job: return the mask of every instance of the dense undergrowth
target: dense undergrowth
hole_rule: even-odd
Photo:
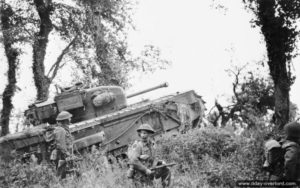
[[[213,128],[204,128],[190,131],[185,134],[167,135],[157,139],[157,154],[159,158],[169,162],[177,162],[176,166],[172,167],[172,187],[184,187],[188,188],[209,187],[235,187],[235,182],[238,180],[262,179],[266,178],[261,170],[261,166],[263,161],[262,135],[256,132],[248,132],[247,136],[237,136],[223,129]],[[131,183],[126,177],[126,163],[122,161],[118,163],[116,161],[111,165],[100,151],[85,155],[85,159],[78,164],[81,176],[69,176],[63,180],[59,180],[55,175],[53,168],[49,165],[23,164],[17,161],[12,161],[8,163],[1,162],[0,181],[2,187],[52,187],[56,188],[65,187],[69,188],[78,187],[120,188],[127,187],[131,187]],[[159,181],[155,181],[155,187],[160,187]]]
[[[261,170],[261,166],[263,162],[263,142],[262,135],[257,133],[253,134],[249,133],[249,137],[235,135],[223,129],[211,128],[210,129],[194,130],[186,134],[174,136],[168,136],[160,138],[159,141],[158,155],[169,161],[174,161],[178,164],[175,174],[176,178],[174,178],[173,185],[180,187],[235,187],[237,180],[245,180],[264,179],[266,178],[264,174]]]

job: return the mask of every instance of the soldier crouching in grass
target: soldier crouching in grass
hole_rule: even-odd
[[[149,186],[153,185],[153,179],[161,179],[163,187],[169,187],[171,180],[171,174],[170,169],[166,166],[164,166],[164,161],[156,161],[154,153],[154,144],[151,137],[155,132],[152,127],[148,124],[142,124],[137,130],[140,140],[136,140],[133,145],[129,147],[128,151],[129,165],[129,169],[127,172],[127,177],[133,180],[134,186],[138,187]]]

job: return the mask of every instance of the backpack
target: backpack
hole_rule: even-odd
[[[281,177],[283,175],[284,167],[284,161],[285,149],[282,147],[283,143],[284,142],[278,142],[278,141],[274,139],[270,139],[265,142],[265,161],[263,167],[263,168],[271,174]]]

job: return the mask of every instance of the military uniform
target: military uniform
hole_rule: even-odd
[[[270,139],[266,141],[265,146],[265,156],[266,160],[263,167],[269,172],[269,180],[272,180],[277,181],[282,180],[283,176],[283,172],[282,171],[284,163],[283,155],[283,151],[280,143],[277,141],[273,139]]]
[[[55,165],[57,170],[57,174],[60,178],[64,178],[66,177],[67,163],[67,158],[72,156],[73,143],[74,139],[69,129],[68,125],[66,125],[56,126],[52,134],[53,140],[53,145],[52,147],[53,149],[51,153],[50,160],[54,162]],[[67,119],[73,116],[67,112],[63,111],[58,115],[57,121],[58,119],[58,121]]]
[[[169,169],[170,168],[164,167],[162,168],[157,170],[153,173],[151,174],[147,174],[147,170],[148,170],[152,167],[163,164],[165,162],[161,161],[156,161],[155,158],[155,154],[154,143],[150,140],[145,141],[141,140],[137,140],[129,147],[128,151],[129,167],[128,173],[128,177],[133,179],[133,181],[136,187],[141,187],[144,185],[151,185],[153,184],[153,180],[154,178],[158,179],[160,178],[162,182],[163,187],[169,186],[171,178],[171,173]]]
[[[283,143],[283,145],[282,146],[285,151],[284,160],[284,179],[288,181],[300,181],[300,148],[299,144],[293,141],[287,140]]]
[[[60,178],[65,178],[66,174],[66,169],[67,161],[66,163],[67,158],[71,156],[72,152],[72,148],[73,138],[68,128],[58,127],[54,129],[55,148],[56,149],[52,151],[52,159],[55,163],[57,170],[57,176],[62,177]],[[53,155],[56,155],[56,157],[53,157]]]
[[[300,181],[300,144],[299,146],[300,138],[300,123],[295,121],[288,124],[284,127],[285,131],[287,135],[286,141],[283,143],[282,147],[285,151],[284,158],[284,179],[290,181]]]

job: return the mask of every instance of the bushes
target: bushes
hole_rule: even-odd
[[[174,160],[180,164],[182,163],[186,163],[189,165],[193,165],[201,161],[202,157],[206,154],[213,157],[218,160],[223,156],[228,156],[231,152],[236,150],[237,145],[234,141],[232,135],[222,129],[206,129],[202,130],[198,129],[199,130],[192,130],[186,134],[181,134],[183,135],[178,134],[174,137],[173,135],[169,135],[162,137],[158,140],[159,146],[158,153],[163,158],[167,157],[171,157],[170,159]]]
[[[69,175],[65,180],[60,180],[56,177],[54,169],[51,165],[38,165],[23,163],[17,161],[13,161],[9,164],[1,163],[0,169],[2,170],[2,180],[0,171],[0,187],[7,187],[11,188],[18,187],[33,187],[70,188],[113,188],[117,188],[130,187],[130,183],[127,179],[126,174],[126,168],[121,168],[121,163],[114,162],[112,165],[108,165],[106,157],[101,153],[85,154],[84,156],[84,160],[78,163],[78,169],[81,175],[78,178],[74,175]]]
[[[22,163],[16,160],[7,164],[0,161],[0,167],[2,171],[2,175],[3,175],[0,180],[0,185],[2,185],[5,187],[11,187],[9,188],[18,187],[49,187],[49,182],[51,182],[57,180],[57,179],[54,172],[52,168],[46,165],[37,165],[25,163]]]
[[[208,128],[204,129],[195,129],[185,134],[169,135],[165,135],[157,139],[157,152],[158,158],[170,162],[175,162],[179,165],[171,168],[173,176],[173,183],[172,187],[184,187],[188,188],[193,187],[235,187],[236,180],[257,179],[262,179],[264,176],[260,169],[263,162],[262,134],[255,131],[250,131],[242,136],[237,136],[223,129],[213,128]],[[1,171],[0,174],[0,180],[7,187],[50,187],[59,188],[64,187],[68,188],[79,187],[99,187],[104,188],[109,187],[116,188],[130,187],[131,183],[126,177],[126,164],[122,162],[118,163],[114,160],[113,165],[109,164],[103,152],[97,152],[84,155],[84,160],[78,164],[81,175],[79,178],[71,176],[61,182],[56,176],[53,169],[49,166],[45,166],[28,164],[24,164],[14,161],[9,164],[2,163],[0,168],[5,170],[5,178],[1,180]],[[160,187],[160,183],[156,182],[156,187]]]
[[[159,143],[157,152],[160,157],[168,161],[176,162],[178,164],[176,171],[187,176],[193,176],[193,174],[199,174],[195,178],[208,183],[209,186],[215,187],[235,187],[236,180],[255,179],[264,178],[263,172],[260,170],[263,162],[263,143],[261,135],[257,134],[250,134],[251,138],[241,136],[237,136],[223,129],[215,128],[205,128],[207,129],[192,130],[186,134],[173,136],[171,135],[159,138],[157,141]],[[198,181],[199,185],[195,185],[202,187],[201,182]],[[197,180],[193,180],[193,182],[197,182]]]

